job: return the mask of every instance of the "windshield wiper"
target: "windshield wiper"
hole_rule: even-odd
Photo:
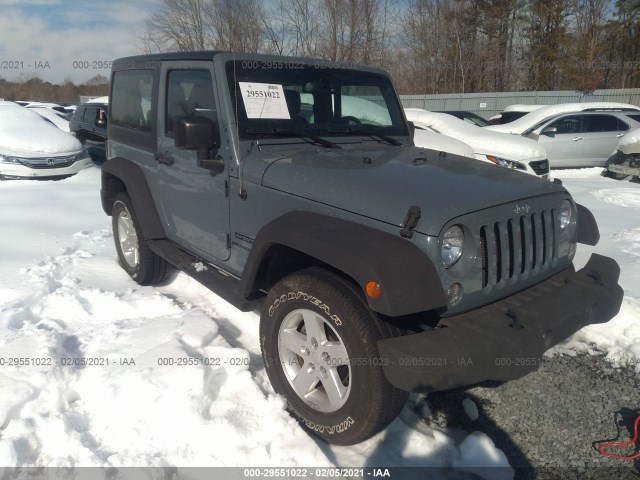
[[[395,146],[400,146],[403,144],[395,139],[387,135],[372,131],[363,129],[347,128],[349,129],[330,129],[328,133],[341,133],[351,135],[366,135],[372,137],[377,137]]]
[[[308,138],[321,145],[328,148],[341,148],[340,146],[334,143],[314,135],[298,130],[284,129],[274,128],[272,129],[248,129],[247,132],[249,134],[259,134],[279,136],[293,136],[301,138]]]

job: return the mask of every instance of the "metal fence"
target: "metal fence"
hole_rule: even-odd
[[[404,107],[422,108],[433,111],[460,110],[473,112],[488,118],[503,111],[508,105],[517,104],[531,104],[548,105],[562,103],[578,103],[604,101],[626,103],[640,106],[640,87],[631,89],[618,89],[596,90],[591,94],[586,95],[576,91],[544,91],[477,93],[455,94],[405,95],[399,96]]]

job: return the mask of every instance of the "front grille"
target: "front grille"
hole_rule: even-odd
[[[482,264],[482,288],[491,287],[505,281],[516,278],[535,275],[541,271],[548,268],[557,255],[556,211],[552,209],[524,215],[481,227],[479,234],[479,253]]]
[[[537,175],[543,175],[549,173],[549,161],[545,159],[546,160],[533,161],[529,162],[529,165],[536,174]]]
[[[35,169],[41,169],[60,168],[67,167],[73,164],[75,160],[75,154],[70,156],[56,157],[48,157],[26,158],[18,158],[21,164],[27,167]]]

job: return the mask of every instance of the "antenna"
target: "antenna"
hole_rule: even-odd
[[[236,64],[235,51],[232,52],[233,71],[234,93],[234,103],[236,126],[236,137],[238,141],[238,147],[240,146],[239,124],[238,107],[238,91],[237,87],[238,85],[236,69]],[[238,152],[237,160],[239,179],[239,195],[242,200],[246,200],[247,196],[246,190],[244,189],[243,174],[243,166],[240,160],[240,154],[241,156],[240,148],[238,148]]]

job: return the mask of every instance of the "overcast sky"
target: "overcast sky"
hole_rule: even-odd
[[[157,0],[0,0],[0,30],[2,37],[0,44],[0,77],[10,80],[26,79],[36,74],[43,80],[58,84],[69,78],[76,83],[80,83],[98,74],[109,76],[111,70],[98,63],[113,60],[120,57],[140,53],[135,43],[136,34],[157,5]]]

